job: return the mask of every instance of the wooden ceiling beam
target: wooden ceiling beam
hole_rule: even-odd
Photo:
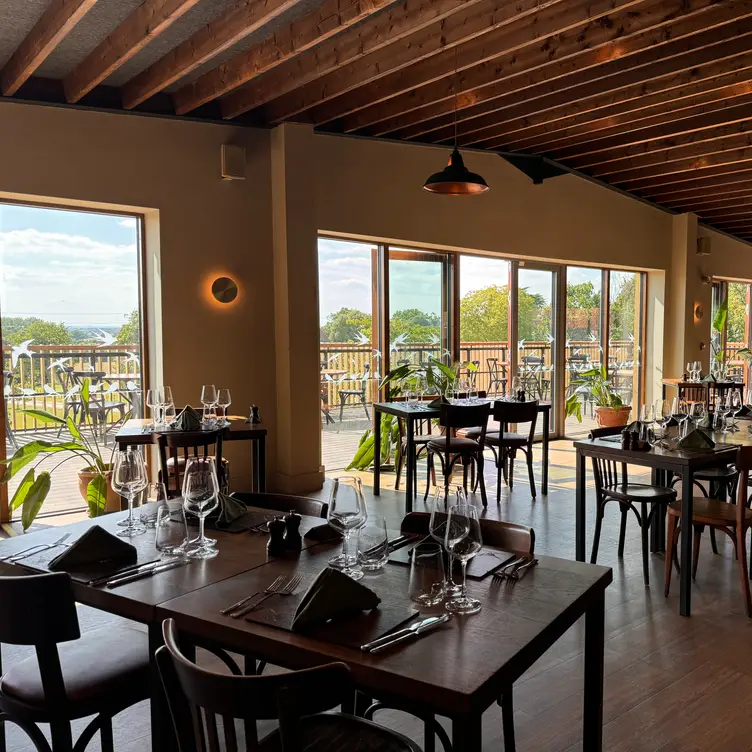
[[[746,190],[724,193],[720,195],[697,195],[693,197],[688,197],[668,199],[663,199],[659,202],[668,208],[679,211],[683,210],[690,211],[702,210],[711,211],[718,208],[732,208],[739,206],[752,205],[752,183],[747,183],[750,187]]]
[[[461,74],[418,87],[345,117],[342,124],[345,131],[356,131],[366,135],[382,135],[389,133],[404,139],[413,138],[438,127],[453,124],[455,95],[459,93],[459,118],[482,115],[487,102],[512,94],[519,95],[535,84],[546,83],[550,86],[555,79],[594,67],[609,67],[609,62],[618,57],[627,57],[638,51],[650,49],[682,34],[698,31],[706,23],[693,17],[708,12],[709,0],[692,0],[688,4],[673,0],[667,3],[651,3],[621,12],[615,10],[609,17],[611,25],[600,29],[588,27],[586,40],[578,33],[564,34],[549,41],[549,47],[557,54],[543,64],[533,50],[475,67]]]
[[[228,10],[210,22],[129,81],[123,87],[123,106],[127,109],[132,109],[155,94],[165,89],[213,58],[260,29],[299,4],[302,0],[269,0],[262,2],[255,0],[241,0]],[[326,0],[318,14],[326,19],[326,12],[347,12],[354,4],[353,0]]]
[[[0,86],[3,96],[12,96],[34,72],[92,7],[96,4],[97,0],[53,0],[34,26],[0,71]]]
[[[660,203],[665,200],[676,199],[697,198],[701,199],[707,197],[724,196],[738,190],[744,190],[748,186],[752,189],[752,165],[733,170],[718,172],[700,177],[690,183],[685,181],[683,176],[679,179],[663,181],[658,185],[649,186],[635,191],[642,197]]]
[[[68,103],[77,102],[118,68],[135,55],[199,2],[199,0],[145,0],[80,63],[64,80],[64,88]]]
[[[318,47],[317,54],[323,54],[325,50],[339,46],[344,54],[362,54],[385,43],[391,24],[396,38],[425,23],[444,16],[465,6],[463,0],[439,0],[431,7],[429,0],[408,0],[403,5],[389,9],[397,0],[326,0],[322,5],[222,64],[182,87],[174,95],[176,113],[185,114],[208,102],[225,95],[247,82],[280,66],[291,65],[294,58],[313,48]],[[358,28],[353,27],[371,16],[375,16]],[[384,9],[384,14],[376,15]]]
[[[727,232],[734,234],[741,231],[748,235],[748,231],[752,231],[752,216],[743,220],[736,221],[714,220],[711,224]]]
[[[262,117],[269,122],[278,122],[305,110],[308,121],[320,125],[413,88],[448,76],[455,77],[457,72],[491,61],[497,57],[523,51],[527,46],[542,47],[548,51],[540,54],[556,55],[555,50],[549,48],[547,37],[578,28],[592,28],[616,9],[639,6],[646,0],[596,0],[586,4],[572,0],[563,0],[542,10],[533,7],[525,16],[518,13],[519,8],[496,0],[491,12],[474,24],[451,30],[435,30],[433,42],[428,46],[409,39],[410,46],[399,50],[388,48],[381,57],[365,60],[351,70],[343,69],[262,108]]]
[[[690,210],[700,217],[709,221],[713,221],[720,217],[733,217],[741,215],[744,216],[752,215],[752,200],[733,207],[724,207],[713,209],[705,209],[697,207]]]

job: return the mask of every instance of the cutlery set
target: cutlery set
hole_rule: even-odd
[[[15,563],[26,558],[51,549],[65,545],[71,533],[66,533],[51,544],[38,544],[11,555],[1,558],[0,559],[1,562]]]
[[[227,608],[220,611],[220,614],[230,616],[235,619],[241,618],[252,611],[268,598],[274,595],[286,596],[295,594],[303,579],[302,575],[296,574],[291,577],[281,576],[277,577],[268,587],[261,591],[258,591],[244,598]]]
[[[495,583],[505,582],[510,585],[513,585],[538,564],[538,560],[529,556],[521,556],[510,563],[492,575]]]
[[[420,619],[414,622],[405,628],[384,636],[365,644],[360,647],[361,651],[366,652],[375,653],[428,632],[441,626],[449,621],[452,616],[449,612],[444,614]]]

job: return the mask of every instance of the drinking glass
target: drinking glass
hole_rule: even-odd
[[[185,511],[181,503],[176,501],[161,506],[157,509],[155,547],[160,553],[168,557],[183,555],[188,539],[188,532]]]
[[[468,394],[468,398],[471,403],[476,403],[479,399],[477,387],[475,383],[471,383],[469,387]]]
[[[217,404],[222,410],[222,417],[218,424],[222,426],[226,426],[230,424],[227,418],[227,408],[232,404],[230,390],[225,388],[218,389],[217,398]]]
[[[128,504],[128,517],[117,535],[123,537],[132,537],[144,533],[147,529],[141,522],[134,517],[133,506],[135,497],[146,488],[148,481],[146,469],[143,457],[139,450],[133,447],[115,452],[112,476],[112,488],[119,494],[126,497]]]
[[[693,379],[691,380],[699,382],[701,379],[701,363],[698,361],[694,361],[692,365],[692,369]]]
[[[363,572],[359,565],[356,551],[351,550],[351,541],[352,533],[367,522],[367,512],[360,479],[356,477],[345,476],[333,479],[327,519],[331,526],[343,534],[343,545],[341,558],[334,557],[335,567],[341,562],[343,573],[356,580],[363,578]]]
[[[364,526],[358,529],[358,560],[362,569],[368,572],[374,572],[382,569],[388,560],[389,556],[389,544],[386,521],[384,517],[370,517]]]
[[[425,394],[426,386],[425,380],[421,376],[418,380],[416,384],[416,394],[418,402],[422,406],[424,394]]]
[[[140,495],[139,506],[145,509],[140,513],[140,521],[148,528],[153,528],[156,526],[157,514],[159,507],[167,502],[167,495],[165,485],[160,482],[148,484]],[[149,508],[148,505],[154,505]]]
[[[643,404],[640,411],[640,421],[644,427],[644,434],[643,439],[648,440],[651,429],[651,427],[655,421],[655,413],[653,405]]]
[[[191,558],[207,559],[215,556],[219,553],[215,545],[211,545],[204,532],[205,518],[218,506],[218,496],[219,488],[214,457],[190,457],[187,462],[183,482],[182,492],[185,511],[195,515],[199,520],[199,534],[197,538],[190,541],[185,554]]]
[[[687,377],[689,381],[693,381],[693,379],[692,363],[687,361],[686,368]]]
[[[515,377],[512,379],[511,390],[511,396],[513,400],[517,400],[519,391],[521,390],[521,381],[519,377]]]
[[[449,507],[467,504],[467,497],[462,485],[452,485],[448,487],[437,487],[432,499],[429,521],[429,532],[432,538],[443,546],[446,538],[446,525]],[[455,583],[453,576],[453,560],[449,555],[445,568],[446,579],[444,588],[445,594],[449,597],[455,597],[461,595],[461,586]]]
[[[433,542],[422,542],[412,550],[409,584],[409,599],[425,607],[431,607],[440,604],[444,598],[444,570],[443,561],[444,557],[441,545]]]
[[[722,434],[728,432],[727,418],[731,407],[727,399],[723,399],[719,395],[716,399],[716,404],[715,406],[717,415],[720,420]]]
[[[459,381],[460,396],[464,395],[463,399],[467,401],[469,396],[470,386],[470,382],[468,378],[464,378]]]
[[[468,597],[466,583],[466,574],[467,562],[477,554],[482,548],[482,539],[477,507],[465,504],[450,507],[447,519],[445,545],[449,554],[460,561],[462,566],[462,588],[460,596],[447,602],[445,607],[449,612],[464,614],[473,614],[481,610],[482,604],[476,599]]]
[[[152,428],[156,427],[160,421],[160,409],[163,399],[161,389],[156,388],[154,389],[148,389],[146,396],[146,404],[152,411]]]
[[[202,423],[202,427],[208,430],[213,430],[217,425],[217,419],[216,406],[207,404],[203,406]]]
[[[416,405],[418,403],[418,399],[417,392],[410,388],[407,392],[407,400],[408,404],[412,405]]]
[[[735,419],[741,411],[743,407],[743,403],[741,394],[739,390],[734,390],[730,395],[730,404],[732,419]],[[735,420],[732,420],[732,430],[735,431],[739,430],[738,425]]]
[[[213,384],[209,385],[202,385],[201,398],[202,405],[207,406],[215,406],[217,403],[217,391],[214,385]]]
[[[165,425],[169,425],[173,423],[176,417],[176,412],[175,408],[174,403],[166,403],[163,408],[163,415],[162,415]]]

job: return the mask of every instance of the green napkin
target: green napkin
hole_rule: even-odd
[[[187,405],[176,417],[170,426],[176,430],[189,432],[201,430],[202,422],[201,416],[192,406]]]
[[[302,631],[335,618],[352,615],[377,608],[381,601],[373,591],[336,569],[326,568],[320,573],[304,595],[295,613],[292,624],[292,631]]]
[[[750,410],[749,406],[745,405],[743,405],[741,409],[736,415],[735,417],[744,417],[748,416],[752,414],[752,410]]]
[[[702,382],[712,383],[716,383],[716,379],[714,375],[710,374],[709,374],[702,378]]]
[[[52,560],[48,566],[51,571],[57,571],[78,572],[108,564],[120,564],[125,565],[137,563],[137,551],[135,547],[121,538],[111,534],[97,524],[88,530],[69,548]]]
[[[240,500],[219,492],[218,499],[218,513],[214,521],[214,526],[219,529],[229,526],[248,511],[247,505]]]
[[[677,449],[711,449],[715,447],[715,443],[712,438],[700,429],[695,429],[677,443]]]
[[[305,533],[304,538],[320,542],[330,542],[339,540],[343,537],[341,533],[327,523],[325,523],[311,528]]]

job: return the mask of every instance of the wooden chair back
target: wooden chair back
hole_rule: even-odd
[[[507,431],[509,426],[519,424],[530,423],[528,435],[528,443],[532,444],[535,434],[538,412],[538,400],[521,402],[495,401],[493,407],[493,416],[494,420],[500,423],[502,433]]]
[[[535,534],[533,529],[519,524],[509,522],[482,518],[480,522],[484,544],[520,555],[534,555],[535,543]],[[429,535],[429,528],[430,514],[425,512],[413,512],[404,517],[401,524],[401,532],[405,534]]]
[[[596,457],[592,457],[592,464],[594,479],[594,484],[597,497],[600,498],[606,488],[628,484],[628,472],[626,463],[620,463],[602,458]]]
[[[593,429],[589,432],[588,436],[589,440],[616,435],[620,435],[623,431],[625,427],[623,426],[618,426],[614,427],[605,427]]]
[[[441,404],[439,422],[441,426],[445,428],[445,452],[448,457],[451,453],[451,441],[457,430],[464,428],[480,428],[482,432],[474,439],[481,448],[484,444],[490,412],[490,403],[467,405]]]
[[[234,492],[230,495],[249,506],[285,513],[293,511],[299,514],[315,517],[326,518],[328,511],[328,503],[305,497],[266,493],[246,492]]]
[[[169,619],[162,623],[165,645],[157,650],[156,657],[181,752],[218,752],[222,749],[237,752],[239,747],[235,721],[242,721],[245,731],[245,748],[252,751],[259,749],[254,722],[262,720],[279,720],[281,748],[284,752],[302,752],[303,748],[299,733],[301,717],[332,709],[351,698],[353,687],[348,667],[343,663],[333,663],[309,669],[257,676],[241,676],[215,673],[199,667],[185,657],[179,649],[177,630],[173,620]],[[223,744],[219,741],[218,720],[221,720]]]
[[[746,523],[745,511],[749,508],[750,500],[747,495],[749,490],[748,486],[752,467],[752,446],[738,447],[736,461],[736,468],[739,472],[739,476],[737,482],[736,521],[737,525],[742,526]]]
[[[186,432],[180,431],[158,434],[158,443],[160,458],[161,476],[169,497],[182,494],[183,473],[189,458],[215,456],[220,490],[226,486],[226,481],[222,459],[222,430],[206,431]],[[168,474],[168,458],[172,460],[173,475]]]

